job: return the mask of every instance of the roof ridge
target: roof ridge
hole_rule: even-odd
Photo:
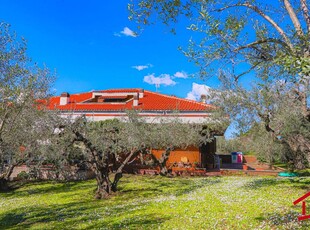
[[[120,91],[133,90],[137,90],[137,91],[142,89],[144,88],[114,88],[110,89],[98,90],[89,91],[91,92],[95,92],[110,91]]]

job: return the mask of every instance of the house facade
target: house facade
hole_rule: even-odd
[[[90,121],[99,121],[117,118],[121,118],[126,116],[126,111],[131,110],[137,111],[139,116],[144,117],[147,122],[157,122],[161,118],[178,117],[183,123],[205,123],[211,120],[211,114],[215,107],[206,103],[203,96],[201,102],[175,97],[141,89],[110,89],[108,90],[101,90],[75,94],[63,93],[59,96],[52,97],[49,102],[49,109],[60,111],[63,117],[71,116],[73,118],[83,115]],[[213,155],[216,151],[216,145],[215,140],[204,146],[191,148],[183,150],[172,151],[168,164],[187,160],[190,163],[198,162],[203,168],[213,163]],[[159,156],[159,152],[154,155]]]

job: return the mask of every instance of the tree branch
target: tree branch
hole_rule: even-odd
[[[304,17],[306,22],[307,28],[307,32],[310,33],[310,21],[309,10],[307,6],[306,0],[300,0],[301,4],[301,8],[303,12]]]
[[[0,174],[0,179],[9,180],[10,177],[14,169],[17,165],[18,164],[11,164],[7,169],[7,170]]]
[[[229,8],[238,7],[246,7],[252,10],[257,13],[272,25],[278,32],[283,38],[289,48],[293,51],[294,49],[292,44],[290,40],[285,33],[281,27],[271,18],[267,15],[261,10],[256,6],[253,6],[247,2],[245,3],[235,4],[223,7],[214,11],[220,12],[225,10]]]
[[[258,113],[259,117],[263,120],[265,127],[266,131],[271,133],[275,134],[275,130],[270,127],[270,118],[268,114],[263,114],[259,112]]]
[[[116,173],[122,173],[122,171],[123,169],[133,156],[135,157],[140,151],[141,150],[131,150],[131,151],[125,159],[124,161],[123,159],[123,161],[117,170]]]
[[[122,177],[123,169],[129,162],[132,157],[136,157],[141,151],[140,149],[136,150],[134,148],[128,155],[122,163],[118,168],[115,174],[114,179],[112,185],[112,191],[116,192],[117,190],[117,186],[118,182]]]
[[[268,43],[270,42],[279,44],[286,48],[290,48],[287,44],[279,39],[269,38],[265,39],[259,40],[256,41],[243,46],[241,46],[235,49],[234,51],[237,51],[248,48],[254,48],[255,45],[263,44],[264,43]]]
[[[306,92],[299,90],[296,88],[294,89],[293,90],[293,91],[297,96],[296,100],[300,101],[301,105],[301,107],[302,113],[306,120],[307,118],[307,121],[310,117],[310,110],[308,109],[307,102],[307,96]]]
[[[283,2],[288,13],[292,21],[298,36],[300,37],[304,35],[302,30],[301,25],[295,13],[293,8],[290,3],[289,0],[283,0]]]
[[[86,147],[87,148],[88,148],[91,153],[97,164],[99,164],[100,161],[101,163],[102,157],[100,155],[101,151],[100,151],[94,146],[93,145],[90,140],[89,140],[82,135],[79,131],[73,131],[74,135],[75,133],[76,139],[74,140],[78,141],[82,141]]]
[[[2,131],[4,127],[5,121],[8,117],[9,112],[6,107],[6,110],[4,114],[4,116],[0,124],[0,137],[2,132]]]
[[[252,66],[246,71],[245,71],[240,74],[236,76],[234,76],[235,81],[236,81],[242,76],[250,72],[254,69],[260,64],[262,63],[260,62]]]

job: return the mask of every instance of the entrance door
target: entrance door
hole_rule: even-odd
[[[237,161],[238,163],[242,163],[242,154],[238,154],[237,157]]]

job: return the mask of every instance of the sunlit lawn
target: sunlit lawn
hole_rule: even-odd
[[[310,229],[310,220],[299,224],[297,217],[301,211],[300,205],[296,207],[291,204],[296,198],[310,190],[310,178],[285,179],[281,178],[241,177],[176,178],[165,178],[158,176],[125,176],[120,183],[120,192],[107,200],[94,200],[93,193],[95,186],[95,181],[60,183],[44,182],[25,185],[16,190],[9,193],[0,193],[0,229],[139,229],[284,229]],[[310,214],[310,208],[306,209]]]

